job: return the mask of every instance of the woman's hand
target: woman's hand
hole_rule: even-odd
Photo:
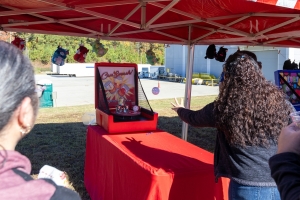
[[[178,102],[176,98],[173,99],[175,99],[175,103],[173,103],[171,102],[172,106],[173,104],[173,108],[170,109],[174,110],[176,113],[179,108],[184,108],[183,102],[183,98],[181,98],[180,105]]]
[[[298,127],[296,123],[293,123],[288,126],[283,128],[279,136],[278,143],[278,149],[277,153],[291,152],[296,153],[299,155],[300,155],[300,127]]]

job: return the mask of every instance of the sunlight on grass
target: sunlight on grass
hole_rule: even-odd
[[[50,165],[66,172],[69,177],[70,185],[79,193],[83,200],[90,200],[89,196],[84,187],[84,159],[85,155],[86,127],[82,122],[82,117],[84,113],[94,111],[94,105],[86,105],[82,106],[66,107],[44,108],[40,108],[35,127],[28,136],[25,137],[17,146],[16,150],[28,157],[31,161],[32,165],[32,172],[33,176],[39,173],[40,168],[45,164]],[[171,102],[174,102],[174,99],[165,99],[161,100],[153,100],[149,101],[153,110],[159,114],[158,124],[157,127],[176,136],[181,137],[181,130],[182,122],[177,115],[171,108]],[[199,128],[189,127],[188,137],[188,141],[195,145],[212,152],[214,148],[215,138],[215,128]],[[203,97],[192,97],[191,104],[191,109],[196,110],[215,100],[216,96],[205,96]]]

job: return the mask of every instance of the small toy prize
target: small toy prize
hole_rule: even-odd
[[[85,61],[85,57],[86,59],[87,54],[89,51],[88,49],[81,44],[79,48],[77,50],[76,54],[73,56],[74,60],[80,63],[84,63]]]
[[[213,44],[212,44],[208,46],[206,50],[206,56],[203,58],[208,59],[214,59],[217,55],[216,50],[216,46]]]
[[[93,49],[92,51],[95,52],[98,57],[102,57],[103,56],[107,53],[108,49],[109,48],[105,48],[103,44],[101,43],[99,39],[97,39],[93,42],[91,42],[91,45]]]
[[[228,50],[227,48],[221,47],[220,48],[215,58],[215,60],[219,61],[220,62],[225,62],[226,58],[226,54]]]
[[[63,66],[65,64],[65,60],[67,56],[69,53],[69,51],[65,49],[64,49],[60,46],[59,45],[57,49],[54,53],[51,60],[53,64],[55,64],[59,66]]]
[[[17,36],[16,35],[14,39],[11,43],[21,50],[22,51],[24,51],[26,48],[26,43],[24,39],[20,38]]]

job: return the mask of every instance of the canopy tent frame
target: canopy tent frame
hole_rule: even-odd
[[[0,0],[0,16],[4,19],[0,19],[0,29],[4,31],[76,36],[83,37],[98,38],[106,40],[110,40],[143,42],[187,45],[188,53],[188,61],[186,65],[186,83],[184,101],[185,108],[190,108],[191,88],[191,81],[193,70],[195,44],[206,45],[212,44],[227,45],[240,45],[290,47],[300,47],[300,28],[295,30],[289,27],[297,27],[300,22],[300,11],[297,10],[300,4],[298,0],[292,7],[289,3],[288,7],[296,9],[280,8],[274,5],[266,5],[263,0],[242,1],[236,0],[216,0],[206,1],[208,9],[215,8],[217,14],[213,15],[214,10],[210,10],[204,16],[206,9],[203,5],[203,1],[175,0],[109,0],[99,3],[95,0],[86,0],[90,3],[81,4],[71,0],[62,0],[62,2],[55,0],[27,0],[17,3]],[[116,8],[114,7],[129,6],[122,16],[114,16],[115,13],[105,13],[104,10],[97,10],[104,8]],[[261,18],[270,22],[275,19],[279,22],[269,27],[267,23],[258,25],[257,20]],[[238,11],[226,6],[226,3],[232,5],[235,3],[243,3],[244,7],[239,7]],[[188,125],[184,123],[182,129],[182,138],[187,140]],[[89,22],[94,21],[97,28],[85,26],[81,23],[80,25],[76,22]],[[72,17],[63,18],[62,11],[73,13]],[[56,25],[62,25],[66,28],[59,30],[53,30],[50,26],[57,27]],[[7,17],[16,17],[26,20],[11,20]],[[179,19],[171,20],[165,16],[172,16]],[[139,21],[134,18],[140,11]],[[51,13],[60,13],[60,18],[55,15],[51,15]],[[248,11],[246,7],[252,7],[253,10]],[[24,2],[32,3],[30,5],[21,4]],[[99,20],[106,22],[99,24]],[[216,5],[220,4],[220,10]],[[241,12],[243,8],[247,12]],[[187,6],[188,3],[196,5],[191,5]],[[150,11],[152,15],[147,15]],[[48,25],[42,27],[38,25]],[[278,12],[269,12],[274,10]],[[245,23],[251,24],[246,26]]]
[[[265,34],[271,31],[285,26],[300,20],[299,14],[262,13],[249,13],[207,18],[202,18],[173,8],[180,0],[145,0],[136,5],[136,7],[129,12],[127,16],[123,19],[116,18],[111,16],[89,10],[88,8],[122,5],[127,4],[135,4],[138,2],[132,0],[90,4],[83,4],[79,6],[73,6],[55,1],[45,0],[37,0],[54,6],[51,7],[30,9],[19,9],[11,6],[1,5],[4,8],[10,9],[10,11],[4,11],[0,12],[0,16],[10,16],[24,14],[33,16],[44,20],[29,22],[22,22],[1,24],[1,29],[5,31],[22,31],[47,34],[55,34],[54,31],[42,31],[33,29],[19,28],[13,28],[17,26],[26,26],[42,24],[58,23],[67,26],[88,32],[88,34],[82,34],[78,33],[73,36],[91,37],[95,38],[101,36],[102,39],[111,40],[120,40],[118,36],[137,33],[152,32],[163,35],[178,41],[158,40],[160,41],[143,39],[143,41],[156,42],[163,43],[188,45],[189,41],[174,35],[161,32],[163,30],[178,27],[185,27],[192,26],[195,28],[209,30],[211,31],[191,41],[195,44],[207,44],[216,43],[220,44],[237,43],[246,40],[255,45],[272,45],[272,43],[288,39],[289,40],[299,43],[297,40],[292,40],[300,34],[300,31],[293,31],[283,32],[276,34]],[[231,26],[252,16],[265,17],[291,18],[291,19],[277,25],[253,34],[243,32],[231,27]],[[84,21],[88,20],[101,19],[101,18],[110,20],[118,23],[110,32],[106,34],[101,31],[97,31],[79,26],[71,23],[75,21]],[[62,19],[58,20],[50,17],[46,17],[40,14],[46,12],[66,11],[70,10],[91,15],[88,17],[82,17]],[[168,11],[170,11],[183,16],[191,18],[191,20],[171,22],[169,23],[153,24],[157,19]],[[152,5],[163,9],[147,22],[145,18],[146,9],[146,4]],[[206,37],[215,33],[222,33],[239,36],[238,38],[222,39],[217,39],[205,40]],[[141,21],[141,25],[127,20],[140,9],[142,10]],[[139,29],[135,31],[130,31],[118,33],[113,33],[122,25],[127,25]],[[233,18],[238,18],[225,25],[216,22],[217,20],[228,19],[232,19]],[[219,28],[213,28],[203,27],[193,24],[203,22],[217,27]],[[256,40],[265,39],[278,38],[279,36],[283,40],[272,40],[264,42],[256,42]],[[122,40],[141,41],[141,40],[129,38],[123,38]],[[165,2],[170,2],[167,6],[156,2]],[[67,32],[55,33],[59,35],[71,34]],[[289,37],[284,36],[289,35]]]
[[[188,49],[188,62],[186,66],[186,81],[185,90],[184,103],[184,107],[188,109],[190,108],[191,98],[191,89],[192,81],[191,83],[192,78],[194,63],[194,54],[195,46],[193,43],[189,42]],[[183,122],[182,123],[182,139],[186,141],[187,141],[188,125],[187,123]],[[189,41],[191,41],[191,38],[192,26],[189,26]]]

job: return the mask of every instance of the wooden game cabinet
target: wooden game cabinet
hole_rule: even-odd
[[[120,95],[118,94],[124,95],[124,92],[119,89],[121,91],[115,91],[114,85],[118,85],[113,81],[118,79],[118,81],[122,80],[126,81],[127,86],[126,87],[130,94],[127,98],[130,99],[128,102],[132,102],[129,106],[130,109],[132,109],[133,104],[139,106],[138,92],[138,87],[137,64],[131,63],[95,63],[95,101],[96,117],[96,121],[98,125],[103,127],[108,133],[123,133],[143,131],[153,131],[157,129],[158,113],[154,112],[151,110],[141,107],[139,111],[140,113],[139,115],[129,116],[124,115],[124,116],[113,114],[115,110],[116,104],[116,100]],[[105,90],[105,95],[100,95],[98,94],[104,90]],[[103,109],[103,104],[107,105],[108,108]],[[118,78],[120,73],[124,78]],[[107,83],[107,78],[111,78],[109,80],[110,83]],[[106,97],[102,100],[103,96]],[[104,87],[105,84],[108,87]],[[120,84],[118,87],[120,88]]]

